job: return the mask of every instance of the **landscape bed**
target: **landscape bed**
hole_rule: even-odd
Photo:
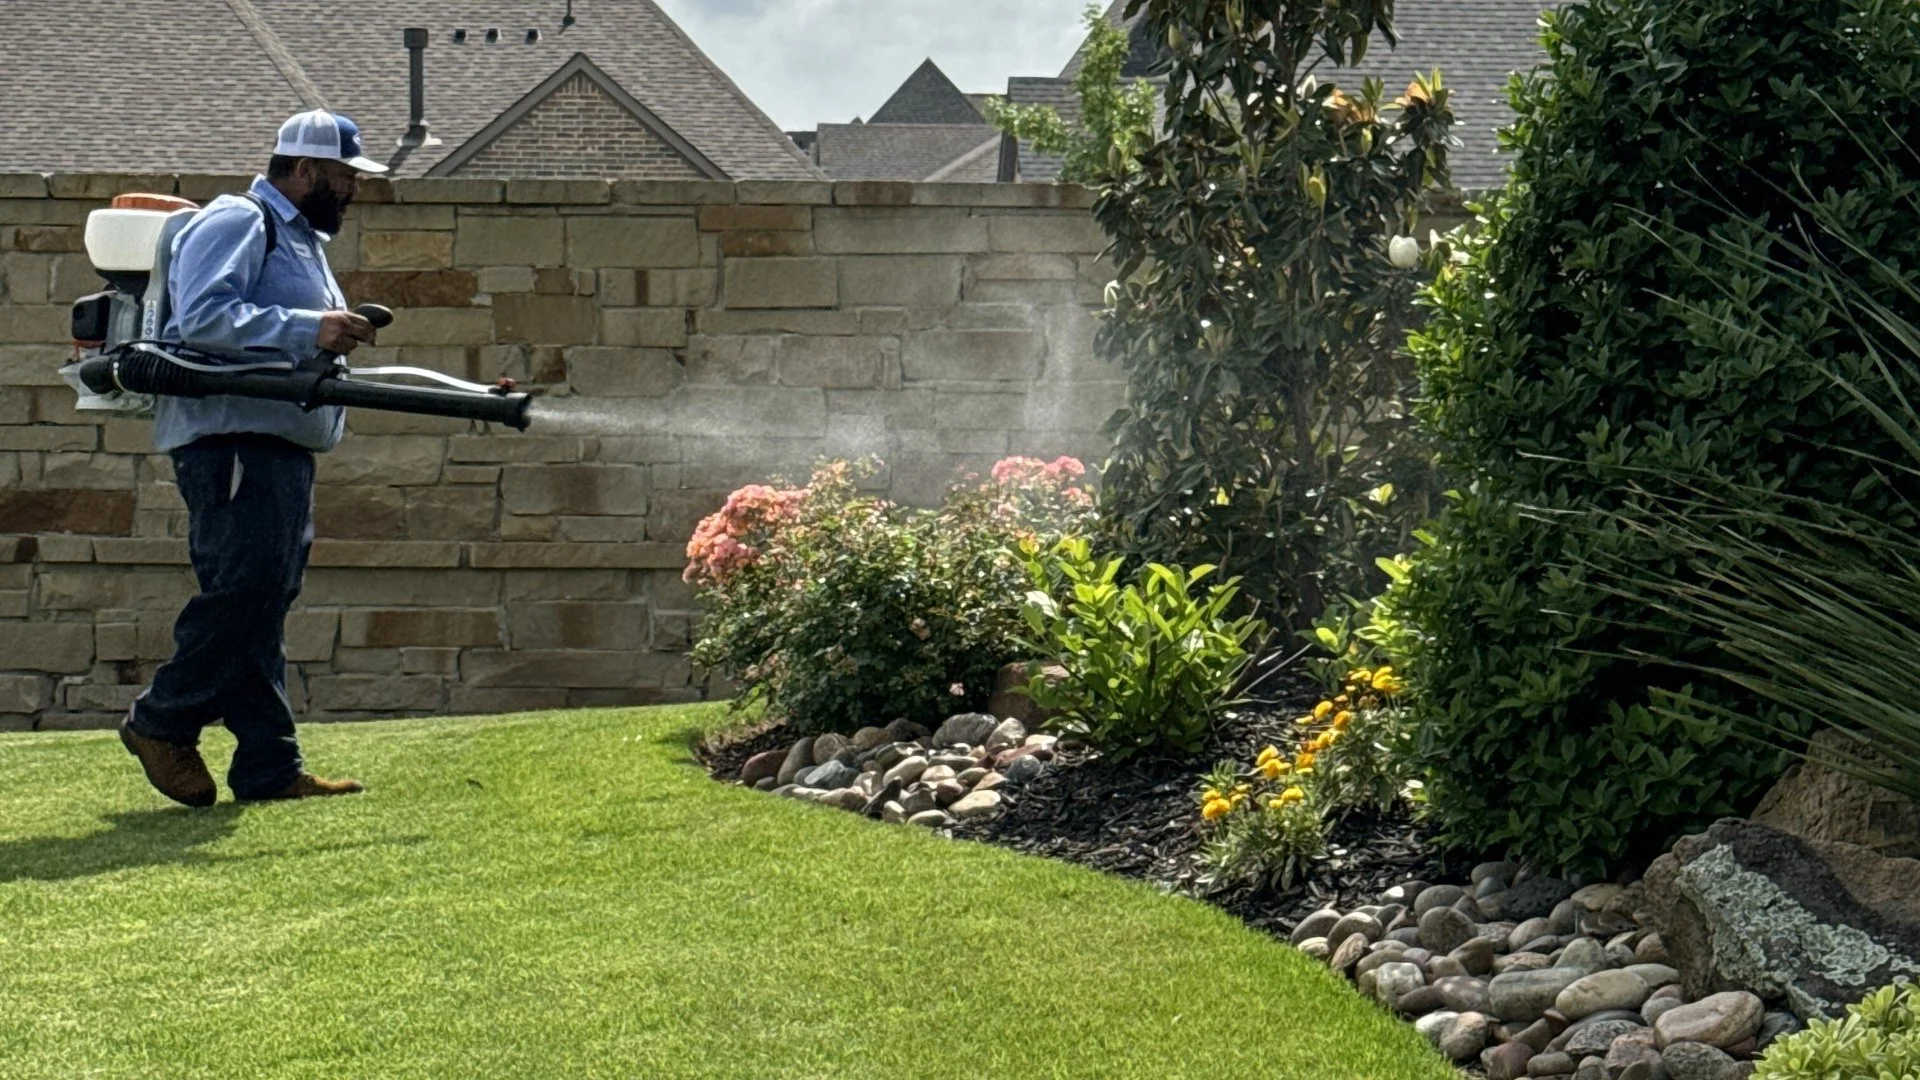
[[[1206,900],[1259,929],[1283,938],[1309,913],[1330,906],[1348,908],[1374,902],[1381,891],[1413,879],[1442,880],[1448,868],[1427,830],[1402,809],[1391,814],[1356,813],[1342,818],[1330,831],[1328,855],[1294,888],[1278,891],[1240,887],[1205,894],[1198,886],[1200,851],[1205,838],[1195,800],[1197,783],[1193,764],[1159,761],[1117,764],[1070,743],[1059,749],[1050,769],[1024,784],[1003,789],[1004,800],[998,814],[952,825],[950,835],[1071,862]],[[1198,762],[1252,761],[1264,746],[1289,744],[1298,737],[1293,721],[1322,696],[1318,684],[1296,673],[1258,707],[1241,712],[1214,734]],[[794,736],[779,724],[725,730],[696,749],[715,780],[734,782],[748,758],[793,744]],[[1463,875],[1474,861],[1455,857],[1454,875]]]

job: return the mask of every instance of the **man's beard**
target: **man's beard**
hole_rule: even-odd
[[[344,214],[351,201],[351,196],[342,197],[329,186],[314,187],[296,206],[314,230],[331,236],[338,233],[343,223]]]

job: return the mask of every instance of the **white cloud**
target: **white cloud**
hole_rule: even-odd
[[[1057,75],[1082,39],[1080,0],[658,0],[662,7],[741,88],[785,130],[802,130],[871,115],[922,61],[931,57],[964,92],[1003,92],[1009,75]]]

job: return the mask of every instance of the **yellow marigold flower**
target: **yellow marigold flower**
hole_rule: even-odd
[[[1364,668],[1352,670],[1347,677],[1348,683],[1363,684],[1370,682],[1372,678],[1372,672]]]
[[[1263,766],[1270,761],[1280,756],[1278,749],[1273,746],[1267,746],[1260,753],[1256,761],[1256,766]]]
[[[1209,802],[1219,800],[1221,797],[1219,792],[1215,789],[1209,788],[1202,793],[1203,802]]]
[[[1332,699],[1335,706],[1343,708],[1349,705],[1351,702],[1349,695],[1343,694]]]
[[[1269,780],[1274,780],[1284,773],[1286,767],[1284,762],[1277,759],[1268,759],[1259,766],[1259,770],[1264,777]]]
[[[1310,714],[1299,717],[1296,721],[1296,724],[1301,726],[1310,725],[1315,722],[1315,717]]]
[[[1344,710],[1333,717],[1333,725],[1335,730],[1340,731],[1345,731],[1351,724],[1355,718],[1354,713],[1350,711]]]
[[[1322,701],[1313,709],[1313,718],[1317,720],[1324,720],[1334,709],[1334,703],[1331,701]]]
[[[1279,797],[1279,801],[1284,804],[1297,803],[1305,800],[1305,792],[1299,786],[1293,786],[1285,790]]]
[[[1231,812],[1232,808],[1229,803],[1219,800],[1207,802],[1202,811],[1202,816],[1207,822],[1215,821]]]
[[[1396,677],[1384,680],[1376,680],[1373,687],[1379,692],[1391,695],[1401,693],[1405,688],[1405,684]]]
[[[1304,751],[1296,756],[1294,764],[1296,770],[1306,770],[1311,768],[1315,763],[1316,759],[1315,752],[1311,751]]]

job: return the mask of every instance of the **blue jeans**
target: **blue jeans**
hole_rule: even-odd
[[[285,686],[284,622],[301,588],[312,540],[314,462],[311,452],[272,436],[222,435],[200,439],[172,453],[179,489],[190,513],[190,557],[201,590],[182,611],[174,627],[175,652],[134,705],[130,726],[140,735],[185,746],[196,745],[203,727],[222,721],[238,741],[227,783],[238,798],[260,798],[279,793],[299,775],[303,766]]]

